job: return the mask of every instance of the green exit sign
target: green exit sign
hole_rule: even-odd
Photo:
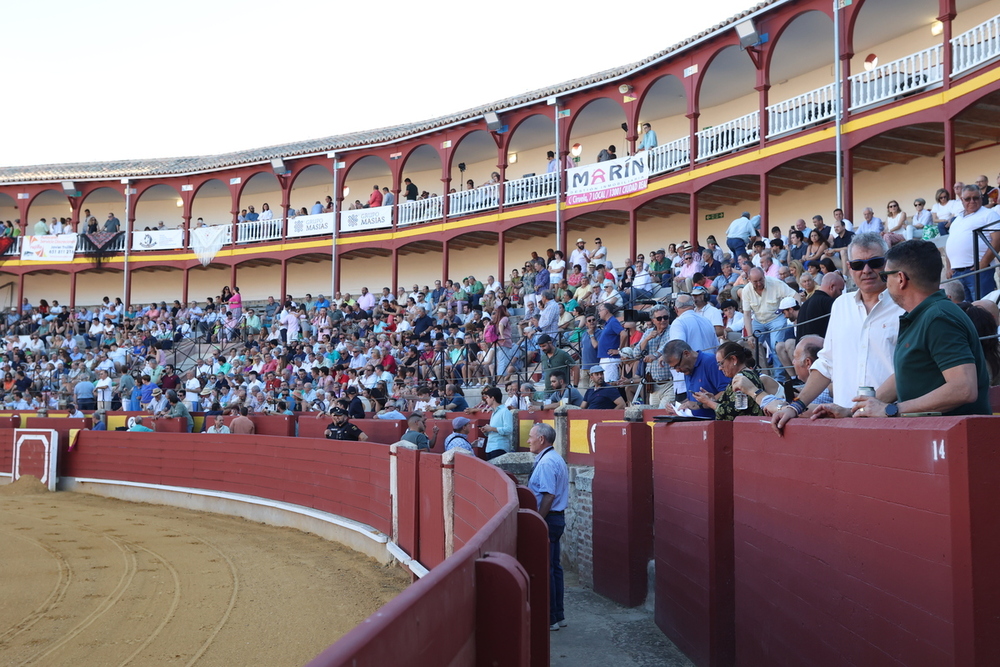
[[[707,214],[705,216],[705,220],[708,221],[713,220],[720,219],[724,217],[724,213],[720,212],[719,213]]]

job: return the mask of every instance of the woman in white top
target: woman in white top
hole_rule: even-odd
[[[887,203],[887,215],[885,223],[887,231],[883,233],[883,237],[890,246],[903,240],[907,240],[912,238],[912,229],[908,229],[906,224],[907,218],[906,214],[901,209],[897,201],[892,200]]]
[[[273,218],[273,214],[269,207],[268,203],[264,203],[261,211],[258,218],[260,220],[270,220]]]
[[[932,221],[938,225],[939,236],[947,234],[952,221],[956,216],[964,210],[959,201],[957,210],[953,203],[947,190],[941,187],[935,194],[935,203],[931,209]]]
[[[548,269],[550,276],[550,284],[553,288],[561,282],[566,268],[566,264],[563,258],[564,256],[562,252],[558,250],[554,254],[554,258],[548,263]]]
[[[912,234],[912,238],[923,238],[928,240],[937,235],[937,231],[932,221],[931,213],[925,209],[926,203],[923,198],[917,198],[914,202],[915,211],[911,219]],[[933,236],[928,237],[928,231],[933,229]]]

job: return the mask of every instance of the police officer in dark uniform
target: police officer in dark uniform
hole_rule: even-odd
[[[334,421],[325,429],[325,437],[332,440],[351,441],[367,441],[369,437],[357,426],[349,422],[347,412],[343,407],[337,406],[332,409],[330,413]]]

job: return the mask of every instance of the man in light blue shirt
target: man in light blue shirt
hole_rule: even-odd
[[[642,140],[637,147],[637,151],[654,149],[658,144],[656,132],[651,129],[651,125],[648,123],[642,123],[642,129],[644,133]]]
[[[563,605],[563,572],[560,560],[560,540],[565,528],[565,510],[568,504],[569,491],[568,470],[565,462],[554,448],[555,432],[550,425],[539,423],[531,427],[528,440],[530,451],[535,455],[533,469],[527,486],[535,497],[538,512],[546,522],[549,535],[550,561],[550,630],[556,631],[566,626]]]
[[[503,455],[513,451],[514,420],[510,410],[502,404],[502,394],[500,389],[496,387],[489,387],[482,395],[488,407],[492,410],[492,414],[489,425],[481,428],[482,433],[487,434],[486,459],[489,460]]]
[[[320,201],[316,201],[312,207],[310,213],[311,215],[322,214],[324,209],[323,205]]]
[[[407,416],[397,410],[395,401],[391,399],[386,401],[384,410],[379,412],[374,416],[378,419],[385,420],[407,420]]]

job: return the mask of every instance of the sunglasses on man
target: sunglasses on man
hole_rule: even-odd
[[[872,258],[861,260],[853,260],[849,261],[849,265],[852,270],[860,272],[864,270],[865,266],[869,266],[874,272],[885,266],[886,261],[885,257],[872,257]]]

